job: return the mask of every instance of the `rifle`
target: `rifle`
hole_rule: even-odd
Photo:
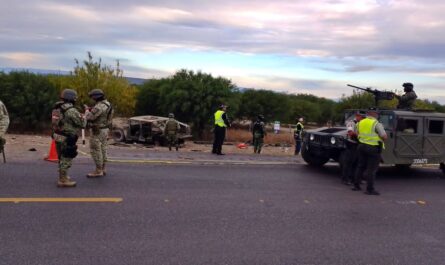
[[[365,91],[374,95],[375,102],[375,106],[378,107],[378,104],[379,100],[390,100],[394,99],[395,95],[395,93],[390,91],[382,91],[375,89],[369,88],[371,87],[364,88],[348,84],[346,85],[360,90],[361,90]]]

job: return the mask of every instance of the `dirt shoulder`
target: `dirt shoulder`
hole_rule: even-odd
[[[7,142],[5,148],[7,160],[16,160],[42,159],[48,155],[52,139],[47,135],[33,135],[7,134],[5,137]],[[136,153],[142,150],[146,150],[150,152],[164,152],[168,150],[168,147],[156,146],[145,146],[141,144],[127,144],[115,143],[111,138],[109,141],[109,146],[110,150],[117,149],[120,153],[123,152]],[[284,146],[274,146],[266,144],[263,148],[262,155],[275,156],[293,156],[294,146],[282,145]],[[212,148],[212,143],[198,144],[191,141],[187,141],[184,146],[181,146],[179,153],[210,153]],[[242,149],[237,146],[239,143],[233,142],[223,145],[223,152],[230,154],[253,154],[253,147],[248,145],[247,148]],[[79,150],[83,152],[89,153],[89,147],[88,136],[85,145],[83,145],[81,140],[78,141]]]

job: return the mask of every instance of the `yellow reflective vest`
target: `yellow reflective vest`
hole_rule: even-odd
[[[215,119],[215,125],[219,126],[220,127],[226,127],[226,125],[222,117],[225,112],[221,110],[217,110],[219,111],[216,111],[214,115]]]
[[[379,146],[379,143],[382,142],[382,141],[376,131],[376,126],[378,123],[377,119],[365,118],[359,122],[357,127],[358,133],[358,138],[359,142],[365,144],[373,146]]]

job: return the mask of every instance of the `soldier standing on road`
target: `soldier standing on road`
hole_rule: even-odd
[[[265,126],[264,121],[264,116],[262,115],[258,115],[256,122],[254,124],[252,129],[253,137],[254,153],[256,153],[260,154],[264,142],[264,138],[266,134]]]
[[[1,100],[0,101],[0,153],[4,152],[4,147],[6,143],[6,141],[4,138],[4,136],[8,128],[10,122],[8,112],[5,106]]]
[[[395,95],[398,100],[399,100],[399,105],[398,103],[397,109],[405,109],[409,110],[413,109],[415,101],[417,97],[417,96],[413,89],[413,84],[411,83],[404,83],[403,85],[405,94],[401,96],[397,95]]]
[[[9,115],[6,107],[0,99],[0,138],[3,138],[8,128],[10,120],[9,119]]]
[[[225,138],[226,130],[227,127],[230,127],[230,123],[226,114],[227,106],[223,105],[219,106],[219,110],[215,112],[214,116],[215,122],[214,120],[215,125],[214,130],[214,139],[212,153],[215,154],[220,155],[224,155],[222,152],[222,146]]]
[[[302,117],[298,119],[298,122],[294,131],[295,146],[295,150],[294,155],[298,155],[300,153],[302,144],[302,136],[304,128],[303,121],[304,123],[304,119]]]
[[[357,112],[355,115],[354,119],[347,121],[346,125],[347,129],[347,133],[346,148],[345,153],[342,157],[343,161],[342,162],[342,183],[346,185],[350,185],[354,180],[354,174],[357,163],[358,158],[357,145],[358,147],[357,128],[357,123],[365,117],[365,113]]]
[[[384,146],[384,142],[387,138],[387,135],[382,124],[377,121],[378,113],[376,109],[371,109],[367,111],[367,117],[359,122],[357,126],[357,131],[359,143],[358,149],[358,167],[355,175],[354,186],[352,190],[356,191],[361,190],[360,183],[363,176],[366,178],[367,184],[367,189],[365,194],[372,195],[379,195],[380,193],[375,190],[374,185],[375,178],[381,158],[380,154]]]
[[[105,166],[107,161],[107,140],[112,121],[113,113],[113,108],[110,103],[105,98],[104,92],[100,89],[94,89],[88,93],[90,97],[96,102],[93,108],[86,113],[86,119],[88,123],[88,127],[91,128],[90,135],[90,146],[91,154],[96,166],[96,171],[87,174],[87,177],[92,178],[106,176]]]
[[[179,142],[177,138],[177,135],[180,129],[180,125],[179,122],[174,119],[174,115],[173,113],[169,113],[168,118],[169,118],[165,125],[164,132],[163,132],[168,142],[169,149],[171,152],[172,148],[172,145],[175,145],[177,152],[179,149]]]
[[[66,89],[61,92],[61,101],[57,102],[52,112],[52,122],[53,132],[52,136],[55,141],[59,162],[58,161],[59,173],[59,178],[57,184],[58,187],[76,187],[76,182],[71,180],[67,173],[72,164],[72,160],[77,156],[77,144],[79,130],[85,126],[85,122],[78,110],[74,106],[77,99],[77,92],[71,89]]]

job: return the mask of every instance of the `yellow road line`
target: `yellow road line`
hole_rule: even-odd
[[[111,198],[101,197],[78,197],[72,198],[66,197],[68,198],[59,197],[61,198],[53,197],[43,197],[41,198],[0,198],[0,203],[13,203],[34,202],[59,202],[57,203],[64,202],[75,202],[96,203],[104,203],[102,202],[117,203],[121,202],[124,200],[121,198],[115,198],[109,197]]]

